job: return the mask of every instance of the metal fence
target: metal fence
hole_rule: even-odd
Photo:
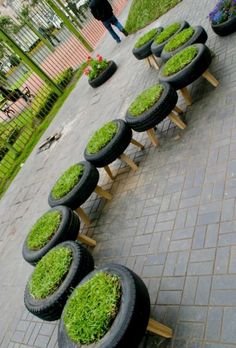
[[[41,123],[48,115],[59,95],[58,90],[63,91],[73,78],[76,71],[99,42],[105,33],[105,29],[102,24],[94,19],[86,5],[79,9],[77,15],[60,0],[36,1],[36,5],[29,8],[22,6],[21,2],[14,1],[14,9],[17,17],[13,22],[15,30],[3,29],[7,32],[10,41],[4,41],[0,35],[0,46],[1,52],[0,57],[0,193],[4,188],[13,172],[20,164],[21,157],[30,141],[32,140],[37,129]],[[115,14],[118,15],[128,0],[113,0],[112,4]],[[28,64],[15,49],[15,43],[22,53],[26,54],[32,64]],[[37,66],[42,72],[35,71],[33,64]]]

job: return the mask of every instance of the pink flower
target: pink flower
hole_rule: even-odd
[[[102,62],[103,61],[103,57],[101,56],[99,56],[98,59],[99,62]]]
[[[89,75],[90,71],[90,70],[87,66],[84,70],[84,74],[87,75]]]
[[[91,56],[88,56],[87,58],[87,62],[90,62],[92,60]]]

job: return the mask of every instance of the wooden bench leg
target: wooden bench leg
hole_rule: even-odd
[[[219,84],[219,82],[207,69],[202,75],[209,83],[215,87],[217,87]]]
[[[179,113],[179,115],[184,113],[183,110],[176,105],[174,109],[174,110],[178,115]]]
[[[159,66],[157,62],[155,57],[153,56],[155,55],[151,55],[150,58],[152,66],[157,70],[159,70],[160,67]]]
[[[100,186],[97,185],[95,189],[95,191],[97,194],[98,195],[108,200],[111,200],[112,199],[112,195],[107,191],[103,190]]]
[[[192,104],[192,99],[189,93],[187,88],[185,87],[181,89],[180,90],[182,95],[185,101],[186,105],[188,105],[188,106]]]
[[[147,129],[147,133],[151,141],[154,146],[159,146],[159,142],[157,137],[153,128],[148,130]]]
[[[141,144],[141,143],[134,139],[132,139],[131,142],[132,144],[138,147],[142,150],[144,149],[144,145]]]
[[[159,335],[166,338],[172,338],[173,334],[173,333],[172,329],[158,322],[153,319],[150,318],[148,323],[147,330],[148,331],[155,334]]]
[[[180,119],[180,117],[172,112],[168,115],[168,116],[171,121],[177,125],[180,129],[184,129],[186,128],[186,124]]]
[[[104,169],[110,178],[112,180],[116,179],[115,178],[112,173],[109,166],[108,165],[104,167]]]
[[[130,166],[132,170],[137,171],[138,167],[133,160],[130,159],[127,155],[123,153],[124,154],[121,154],[119,158],[124,162]]]
[[[81,207],[79,207],[75,210],[81,219],[86,225],[90,225],[91,223],[91,221],[88,216],[85,212]]]
[[[92,247],[95,247],[97,243],[96,242],[95,240],[83,234],[79,234],[77,238],[77,240],[81,241],[80,242]]]
[[[151,64],[150,56],[146,58],[147,61],[149,65],[149,67],[152,67],[152,62]]]

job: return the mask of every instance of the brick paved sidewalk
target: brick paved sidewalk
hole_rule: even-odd
[[[99,242],[93,253],[97,264],[113,261],[125,264],[140,275],[148,286],[151,298],[153,317],[174,328],[175,336],[171,342],[164,342],[164,346],[179,348],[236,348],[236,139],[236,44],[236,35],[224,38],[216,37],[210,29],[207,16],[213,4],[206,0],[184,0],[181,4],[162,17],[157,23],[164,25],[178,19],[186,19],[193,25],[203,24],[209,34],[208,46],[217,54],[210,69],[220,81],[220,85],[216,90],[201,78],[194,83],[191,92],[194,104],[187,109],[186,118],[189,127],[183,132],[166,123],[158,130],[161,146],[157,149],[152,148],[145,134],[136,134],[136,138],[145,144],[145,151],[140,151],[130,145],[129,153],[139,164],[139,169],[135,174],[116,161],[112,167],[118,175],[113,183],[101,172],[100,184],[110,189],[115,198],[110,202],[103,202],[94,195],[84,206],[94,219],[93,226],[84,230]],[[131,53],[132,46],[139,33],[126,39],[118,46],[107,35],[97,52],[116,61],[120,67],[111,80],[97,90],[90,89],[84,77],[79,83],[48,130],[46,136],[63,127],[63,136],[59,143],[40,155],[32,154],[0,203],[1,234],[0,239],[0,304],[2,314],[0,318],[0,341],[3,348],[35,347],[48,348],[56,347],[57,330],[56,323],[44,323],[26,312],[23,303],[23,293],[26,281],[33,269],[22,260],[21,245],[32,223],[48,208],[47,199],[49,189],[60,173],[73,163],[82,159],[84,146],[92,132],[104,122],[113,118],[123,117],[130,102],[140,91],[156,82],[158,74],[142,62],[135,60]],[[159,346],[159,339],[151,338],[147,343],[148,348]],[[121,17],[127,17],[128,7]]]

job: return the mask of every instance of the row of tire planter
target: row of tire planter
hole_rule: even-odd
[[[161,58],[164,63],[177,53],[183,49],[187,47],[196,43],[200,43],[204,44],[207,40],[208,36],[204,28],[200,26],[193,27],[194,33],[192,37],[185,43],[177,49],[170,52],[165,51],[164,48],[169,41],[171,39],[182,31],[190,26],[188,22],[184,21],[180,23],[180,27],[178,31],[172,36],[168,39],[162,43],[158,45],[154,42],[155,38],[163,31],[162,27],[157,28],[157,33],[155,37],[154,37],[140,48],[133,48],[133,53],[136,58],[140,60],[149,57],[152,53],[157,57]]]
[[[91,256],[85,248],[77,242],[67,241],[57,246],[66,245],[70,247],[73,253],[73,262],[66,278],[53,295],[42,301],[36,301],[29,293],[26,286],[25,299],[26,307],[34,314],[46,320],[54,320],[59,318],[66,300],[72,289],[94,266],[93,260]],[[137,344],[139,343],[146,328],[149,316],[150,306],[147,290],[141,279],[130,271],[121,266],[105,266],[102,268],[119,275],[122,285],[122,297],[131,290],[125,290],[125,278],[122,273],[126,272],[128,276],[129,288],[132,277],[132,283],[136,285],[131,287],[137,292],[140,292],[144,303],[143,310],[147,315],[141,315],[137,322],[137,315],[133,315],[135,312],[135,307],[130,320],[132,321],[127,321],[127,310],[130,314],[130,305],[127,299],[120,301],[128,304],[127,306],[121,307],[117,316],[110,330],[99,343],[94,346],[99,347],[118,347],[121,341],[122,345],[131,343],[135,346],[132,320],[136,320],[136,329],[139,324],[139,338],[136,331]],[[132,136],[132,129],[122,120],[115,120],[118,126],[118,131],[108,145],[96,154],[90,155],[85,150],[84,157],[98,167],[102,167],[114,161],[122,153],[130,143]],[[79,226],[79,220],[73,212],[64,207],[57,207],[54,209],[60,209],[67,218],[63,222],[64,227],[69,225],[71,232],[71,238],[75,238],[75,232],[77,237]],[[158,101],[161,106],[163,101],[167,101],[171,112],[177,101],[176,92],[171,86],[164,82],[163,100]],[[77,347],[67,336],[62,319],[59,328],[59,347]],[[205,46],[199,46],[198,55],[191,64],[196,60],[199,62],[199,57],[206,58],[208,51]],[[120,330],[119,325],[123,325],[127,324],[126,331],[124,336],[120,335]],[[150,121],[145,127],[152,127],[157,119]],[[56,233],[55,239],[52,244],[60,239],[60,233]],[[156,115],[158,112],[158,108],[156,104],[152,113]],[[162,109],[159,114],[168,113],[170,111]],[[93,275],[93,272],[82,281],[83,283]],[[138,311],[140,314],[140,304],[142,301],[138,300],[137,304],[139,308]],[[119,317],[123,314],[125,320],[121,321]],[[31,263],[36,264],[34,259]],[[208,59],[203,59],[204,63]],[[113,149],[118,149],[115,153]],[[144,130],[139,127],[140,131]],[[50,244],[46,246],[50,248]],[[39,258],[43,255],[38,255]],[[45,248],[44,252],[47,252]]]

